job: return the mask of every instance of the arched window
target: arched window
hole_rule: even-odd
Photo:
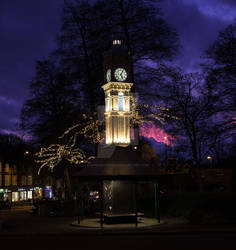
[[[121,45],[121,40],[113,40],[113,45]]]
[[[124,109],[124,94],[121,92],[119,92],[118,95],[118,109],[119,111],[123,111]]]

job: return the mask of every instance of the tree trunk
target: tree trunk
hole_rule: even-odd
[[[64,171],[64,175],[66,186],[68,190],[68,199],[71,200],[72,198],[72,194],[71,183],[68,169],[68,165],[66,164],[65,163]]]
[[[196,165],[194,169],[193,170],[193,174],[196,181],[198,187],[198,191],[202,192],[203,191],[203,187],[202,182],[200,168],[200,164],[197,154],[196,144],[194,141],[192,149],[193,151],[193,157]]]
[[[1,173],[2,181],[1,183],[3,184],[1,185],[3,189],[5,186],[5,164],[6,164],[4,160],[2,163],[2,175]]]

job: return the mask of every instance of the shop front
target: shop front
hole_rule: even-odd
[[[4,189],[0,189],[0,199],[2,200],[6,200],[8,199],[9,201],[14,203],[17,202],[31,201],[33,199],[39,199],[43,198],[43,189],[40,187],[21,187],[19,188],[15,187],[11,187],[13,188]]]
[[[12,197],[11,201],[13,202],[17,202],[19,199],[19,195],[17,191],[13,191],[15,192],[12,192]]]
[[[0,191],[0,200],[7,200],[7,199],[11,202],[15,203],[16,202],[21,202],[28,201],[45,198],[48,199],[52,199],[53,197],[53,188],[52,186],[38,187],[39,186],[34,187],[30,186],[22,187],[17,187],[13,186],[15,187],[1,188]]]
[[[11,201],[12,197],[12,191],[9,189],[5,188],[1,188],[0,191],[0,200],[7,200]]]
[[[45,198],[50,199],[52,199],[53,195],[52,186],[46,186],[44,190],[44,194]]]
[[[43,189],[40,187],[33,187],[29,189],[30,193],[27,194],[32,197],[29,199],[42,199],[43,197]]]

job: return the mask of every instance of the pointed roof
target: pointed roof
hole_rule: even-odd
[[[132,146],[122,147],[116,146],[112,154],[109,158],[97,158],[93,160],[90,164],[79,171],[74,176],[80,179],[113,179],[141,179],[145,178],[152,179],[158,177],[158,169],[152,166],[141,158],[139,151]]]
[[[138,149],[137,151],[136,147],[130,146],[125,147],[119,146],[115,146],[112,153],[110,157],[104,157],[96,158],[91,162],[91,166],[105,165],[109,164],[110,165],[117,165],[121,164],[130,165],[143,165],[147,166],[149,164],[143,160],[140,155]]]

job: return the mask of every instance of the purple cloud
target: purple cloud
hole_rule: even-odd
[[[201,61],[201,57],[210,44],[216,39],[219,31],[224,29],[228,25],[233,22],[234,17],[231,13],[236,13],[236,6],[235,1],[231,0],[231,1],[215,0],[211,0],[207,1],[203,0],[165,0],[162,4],[164,17],[176,29],[179,34],[183,49],[180,55],[176,60],[176,64],[182,66],[187,71],[193,71],[200,70],[199,64]]]
[[[28,95],[30,81],[34,75],[35,60],[45,58],[56,46],[56,36],[60,28],[60,22],[63,0],[42,0],[38,1],[26,0],[0,0],[0,7],[0,90],[0,131],[16,131],[21,108]],[[186,71],[199,70],[200,57],[205,49],[215,40],[219,31],[223,29],[232,22],[236,11],[236,0],[230,0],[226,1],[222,0],[165,0],[162,4],[164,17],[170,24],[174,26],[179,34],[183,47],[182,52],[174,63],[183,67]]]
[[[1,117],[0,122],[0,132],[4,130],[16,130],[21,108],[28,95],[29,85],[34,73],[35,60],[45,58],[56,46],[56,35],[60,27],[61,5],[64,0],[43,0],[39,1],[25,0],[17,1],[19,0],[1,0],[0,7],[0,30],[1,34],[0,43],[0,97],[0,113]]]

